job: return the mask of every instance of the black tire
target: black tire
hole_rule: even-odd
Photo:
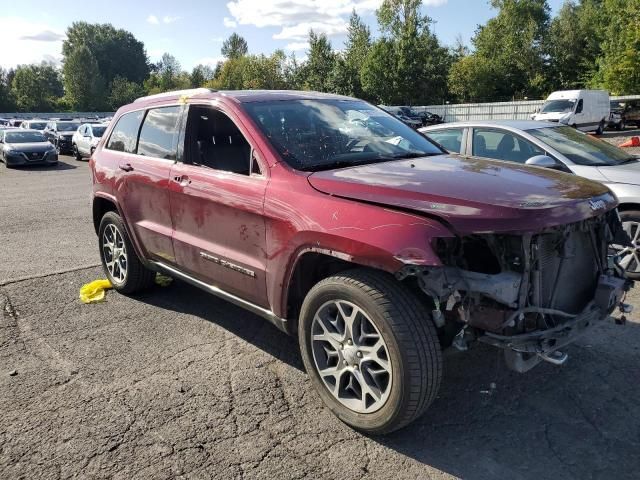
[[[604,121],[601,121],[597,128],[595,132],[596,135],[602,135],[604,131]]]
[[[54,145],[56,149],[57,154],[60,155],[61,153],[60,147],[58,139],[56,139]]]
[[[73,144],[72,148],[73,152],[73,156],[74,156],[76,161],[80,161],[82,160],[82,156],[79,151],[76,144]]]
[[[116,291],[125,294],[132,294],[149,288],[154,284],[155,272],[147,269],[141,262],[137,255],[129,238],[123,222],[121,218],[116,212],[110,211],[105,214],[100,222],[98,239],[99,245],[100,256],[104,271]],[[124,242],[125,249],[127,256],[126,262],[127,264],[126,273],[123,280],[119,281],[114,278],[107,267],[104,250],[104,234],[105,230],[109,225],[113,225],[119,232]]]
[[[632,210],[628,210],[619,212],[622,223],[631,221],[633,222],[640,223],[640,211]],[[627,272],[629,271],[625,272],[627,277],[633,280],[640,280],[640,273]]]
[[[303,361],[312,383],[327,406],[341,420],[356,429],[371,434],[385,434],[403,427],[422,415],[435,398],[439,389],[442,372],[441,351],[437,334],[428,310],[416,297],[389,274],[362,269],[354,269],[323,280],[314,286],[307,295],[302,305],[298,335]],[[374,413],[358,413],[339,402],[328,389],[318,373],[313,356],[311,337],[313,318],[320,307],[329,301],[338,299],[351,302],[366,312],[378,329],[387,346],[393,379],[387,401]]]

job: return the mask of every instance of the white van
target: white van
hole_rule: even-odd
[[[610,105],[608,92],[601,90],[568,90],[554,92],[548,97],[540,111],[532,115],[532,120],[558,122],[572,126],[583,131],[595,131],[598,135],[603,132],[610,115]]]

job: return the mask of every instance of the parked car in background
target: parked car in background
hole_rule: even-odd
[[[10,119],[8,122],[8,126],[16,127],[20,127],[20,126],[23,121],[22,119]]]
[[[3,126],[7,126],[9,124],[9,120],[8,119],[0,118],[0,127]]]
[[[421,127],[423,123],[421,119],[413,118],[410,117],[405,114],[400,107],[394,107],[384,106],[380,105],[379,107],[388,113],[389,113],[397,118],[407,125],[414,129]]]
[[[6,167],[43,164],[48,165],[54,165],[58,163],[58,155],[54,146],[46,140],[43,134],[40,131],[17,128],[15,129],[3,130],[0,134],[0,139],[1,153],[0,158]]]
[[[636,127],[640,127],[640,99],[633,99],[631,100],[612,100],[610,103],[611,116],[609,122],[609,127],[618,130],[623,130],[628,125],[635,125]]]
[[[571,126],[583,131],[594,131],[598,134],[602,134],[609,121],[610,114],[609,93],[602,90],[568,90],[566,91],[557,91],[550,94],[540,111],[532,115],[532,120],[541,121],[556,122]]]
[[[544,360],[561,365],[568,356],[561,350],[587,329],[594,328],[618,307],[628,309],[620,300],[632,284],[618,267],[607,265],[608,245],[629,243],[615,210],[618,201],[605,185],[565,173],[499,161],[451,155],[392,116],[361,100],[313,92],[245,91],[218,92],[198,89],[144,97],[119,110],[91,159],[94,225],[105,275],[117,291],[131,294],[153,285],[156,271],[164,272],[258,314],[288,333],[297,335],[304,366],[324,403],[344,422],[368,433],[383,434],[404,426],[423,413],[437,395],[442,371],[441,347],[453,343],[463,350],[476,339],[504,350],[508,367],[524,372]],[[359,128],[347,127],[357,117]]]
[[[422,133],[451,152],[468,157],[480,157],[554,169],[602,182],[615,193],[619,201],[619,210],[625,231],[630,235],[633,244],[621,250],[621,264],[631,278],[640,280],[640,161],[638,157],[612,145],[566,126],[555,123],[528,121],[473,121],[452,123],[419,129]]]
[[[33,119],[31,120],[27,120],[22,122],[20,128],[31,130],[36,130],[44,133],[45,128],[47,124],[47,120],[37,119]]]
[[[46,126],[44,132],[45,137],[55,146],[59,154],[72,153],[72,139],[73,135],[80,125],[79,122],[71,120],[59,120],[57,121],[50,121]]]
[[[98,144],[109,124],[100,124],[86,123],[81,125],[73,135],[72,140],[72,149],[74,157],[79,161],[84,157],[90,157]]]
[[[405,116],[414,120],[421,122],[421,126],[425,126],[430,125],[443,123],[443,119],[437,114],[426,111],[419,111],[407,106],[399,107],[399,111]]]

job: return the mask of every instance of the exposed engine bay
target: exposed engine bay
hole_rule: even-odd
[[[616,256],[611,254],[610,245],[626,246],[630,241],[622,227],[617,211],[613,211],[576,223],[550,228],[534,234],[513,235],[507,234],[485,234],[436,240],[435,249],[445,267],[406,266],[396,275],[401,279],[415,277],[420,288],[433,302],[432,319],[439,329],[457,327],[453,345],[464,351],[470,341],[477,340],[504,349],[507,366],[522,373],[543,360],[558,364],[564,363],[567,356],[559,350],[598,321],[608,317],[617,307],[627,313],[631,308],[622,302],[633,282],[625,278]]]

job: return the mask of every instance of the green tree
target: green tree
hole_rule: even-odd
[[[63,43],[62,53],[65,59],[75,50],[80,47],[86,47],[96,59],[99,72],[106,84],[110,84],[117,75],[134,82],[141,83],[149,76],[149,66],[144,44],[138,40],[129,32],[122,29],[116,29],[110,24],[90,24],[86,22],[75,22],[67,29],[66,39]]]
[[[216,78],[206,84],[206,86],[217,89],[280,89],[287,88],[287,84],[284,73],[287,59],[285,54],[280,50],[278,50],[270,56],[260,55],[248,55],[228,60],[222,65],[220,72]]]
[[[72,51],[66,56],[63,68],[63,74],[65,91],[69,104],[75,109],[80,111],[99,110],[104,104],[104,83],[99,71],[99,69],[96,59],[86,46],[80,46]]]
[[[366,97],[362,85],[360,72],[361,72],[371,46],[371,34],[369,28],[356,13],[354,9],[349,21],[347,38],[344,51],[336,57],[334,68],[332,74],[333,92],[360,98]]]
[[[309,31],[309,42],[308,59],[303,68],[304,88],[308,90],[313,90],[323,92],[331,91],[332,84],[331,79],[331,74],[334,68],[335,62],[335,56],[331,44],[326,35],[322,33],[318,34],[311,30]]]
[[[461,58],[452,65],[449,71],[448,80],[449,91],[453,98],[460,102],[485,101],[489,101],[500,97],[501,93],[499,89],[500,81],[499,75],[491,61],[482,56],[468,55]]]
[[[458,98],[468,101],[485,101],[508,100],[513,97],[540,96],[554,84],[549,82],[546,49],[548,45],[547,37],[550,20],[549,7],[546,0],[491,0],[491,4],[499,13],[484,25],[478,28],[472,40],[476,50],[471,54],[458,59],[451,68],[448,78],[449,88]]]
[[[0,68],[0,112],[9,112],[15,109],[15,103],[11,91],[11,84],[10,80],[12,76],[9,71]]]
[[[421,0],[384,0],[377,12],[378,23],[383,37],[375,42],[364,64],[361,74],[364,90],[371,98],[389,104],[423,104],[441,100],[446,96],[447,88],[446,76],[451,62],[451,58],[447,49],[442,47],[429,27],[432,19],[421,14]]]
[[[182,71],[179,61],[172,55],[164,53],[158,63],[152,66],[153,72],[144,83],[144,89],[150,94],[158,93],[175,90],[186,89],[191,88],[191,79],[188,73]]]
[[[246,40],[235,32],[230,35],[230,37],[223,42],[221,50],[222,55],[228,59],[236,59],[246,55],[248,52],[248,46]]]
[[[601,51],[602,30],[601,25],[602,20],[600,0],[584,0],[578,3],[571,0],[567,0],[563,5],[558,14],[551,22],[547,43],[547,52],[549,59],[551,85],[556,89],[563,88],[568,89],[585,87],[597,70],[597,59]]]
[[[11,83],[11,94],[15,100],[18,111],[29,112],[47,112],[55,109],[56,101],[64,94],[59,70],[52,65],[45,63],[38,65],[22,65],[17,67]]]
[[[628,0],[603,0],[604,16],[608,21],[604,29],[604,40],[602,44],[602,52],[599,61],[599,70],[592,80],[592,85],[601,86],[609,90],[614,94],[624,95],[640,93],[640,2]]]
[[[214,71],[209,66],[205,65],[196,65],[193,69],[190,75],[191,88],[196,88],[204,86],[206,83],[214,78]]]
[[[128,80],[123,77],[117,76],[111,83],[109,91],[108,102],[109,107],[113,110],[117,110],[121,106],[131,103],[137,98],[144,96],[145,92],[142,86],[134,82]]]

